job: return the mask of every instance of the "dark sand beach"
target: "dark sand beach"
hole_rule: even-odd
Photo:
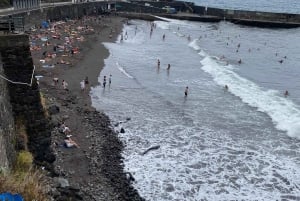
[[[53,127],[52,136],[52,147],[56,156],[56,160],[54,163],[54,180],[52,188],[52,197],[56,200],[94,200],[101,201],[144,200],[131,185],[132,180],[129,173],[125,173],[123,167],[121,153],[123,146],[117,135],[113,130],[109,118],[104,114],[95,110],[91,105],[91,100],[89,94],[90,87],[98,84],[98,77],[104,65],[104,59],[108,57],[109,53],[107,49],[103,46],[102,42],[113,42],[121,31],[124,22],[127,20],[116,16],[102,17],[91,17],[84,20],[66,22],[56,26],[56,32],[61,33],[60,40],[52,38],[53,33],[49,32],[41,35],[47,35],[49,39],[47,46],[41,46],[41,49],[32,51],[32,57],[37,68],[36,75],[44,76],[39,80],[40,90],[47,108],[51,108],[48,111]],[[70,33],[75,35],[75,38],[84,37],[84,40],[80,42],[71,40],[71,44],[79,48],[79,53],[71,54],[57,54],[54,58],[50,57],[43,65],[39,60],[44,58],[43,52],[54,52],[53,46],[63,44],[65,39],[63,33],[65,29],[69,29]],[[60,131],[60,126],[63,121],[71,130],[70,134],[72,139],[79,145],[79,148],[67,148],[63,146],[65,134]],[[84,90],[80,90],[80,82],[88,76],[89,83]],[[72,32],[71,30],[81,25],[87,29],[84,31],[76,31]],[[64,90],[62,84],[62,79],[68,83],[68,90]],[[56,64],[54,68],[45,68],[41,66],[46,64]],[[57,64],[59,61],[70,62],[70,64]],[[31,34],[31,37],[38,35],[39,30]],[[53,78],[58,78],[58,83],[54,85]]]

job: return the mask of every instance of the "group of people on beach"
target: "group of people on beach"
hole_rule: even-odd
[[[79,148],[79,145],[72,139],[70,138],[72,137],[70,128],[64,123],[66,122],[62,122],[59,129],[62,134],[63,132],[64,136],[63,146],[67,148]]]

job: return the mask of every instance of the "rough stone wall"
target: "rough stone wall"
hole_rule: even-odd
[[[14,122],[12,114],[12,110],[6,82],[3,78],[0,77],[0,170],[9,168],[15,157],[15,153],[14,149],[15,139]],[[3,67],[1,60],[1,56],[0,58],[0,75],[3,75]]]
[[[15,120],[20,120],[24,122],[28,140],[28,148],[33,154],[37,163],[40,163],[45,161],[50,163],[54,161],[55,158],[50,149],[51,138],[50,138],[51,134],[48,121],[45,117],[43,108],[41,104],[39,91],[36,79],[33,76],[32,85],[30,86],[33,73],[33,63],[29,46],[29,40],[28,35],[9,35],[0,37],[0,54],[2,58],[3,68],[4,75],[9,79],[15,82],[27,83],[30,85],[22,84],[18,84],[7,82],[7,87],[9,92],[10,100],[12,107],[12,112]]]

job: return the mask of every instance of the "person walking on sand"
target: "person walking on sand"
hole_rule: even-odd
[[[185,97],[187,97],[189,88],[188,89],[188,85],[185,89],[185,93],[184,91]]]
[[[86,76],[84,81],[86,86],[87,85],[89,84],[88,76]]]
[[[62,84],[64,90],[68,90],[68,83],[64,80],[63,79]]]
[[[84,91],[85,89],[85,80],[82,80],[80,83],[81,90]]]

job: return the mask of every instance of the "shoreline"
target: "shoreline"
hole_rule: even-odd
[[[117,135],[113,130],[109,117],[103,113],[97,111],[91,106],[90,87],[100,84],[98,80],[100,73],[104,66],[104,61],[109,55],[109,51],[104,47],[103,42],[114,42],[122,30],[125,18],[114,16],[109,16],[101,19],[100,25],[96,25],[92,18],[86,20],[86,24],[94,28],[95,33],[85,36],[87,39],[78,46],[82,48],[82,52],[69,58],[75,65],[65,66],[56,65],[54,68],[46,69],[38,66],[36,74],[44,76],[40,81],[40,90],[46,100],[47,108],[57,108],[57,113],[49,110],[51,122],[53,126],[52,137],[52,148],[56,157],[54,164],[54,173],[55,177],[50,194],[56,200],[64,200],[68,199],[75,200],[111,200],[122,201],[120,200],[137,201],[144,200],[132,186],[132,181],[124,171],[124,167],[122,160],[121,152],[124,146]],[[64,122],[71,130],[72,139],[79,144],[80,148],[66,148],[62,146],[64,134],[59,131],[60,122]],[[80,83],[87,76],[90,83],[83,92],[80,88]],[[42,50],[32,56],[35,64],[37,64]],[[68,91],[62,89],[61,80],[65,80],[68,84]],[[55,76],[59,79],[59,84],[55,86],[52,81]],[[50,45],[58,41],[50,39]]]

